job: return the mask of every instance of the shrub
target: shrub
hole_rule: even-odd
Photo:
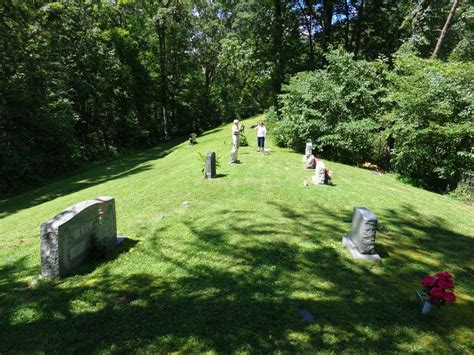
[[[392,162],[395,171],[408,177],[421,186],[435,191],[451,190],[456,187],[462,171],[472,170],[474,160],[471,151],[474,128],[472,124],[472,116],[474,112],[474,65],[467,63],[445,63],[408,56],[397,59],[394,70],[390,75],[390,93],[386,99],[390,109],[383,118],[395,138]]]
[[[348,163],[358,164],[371,157],[373,152],[372,137],[376,132],[378,127],[376,118],[380,109],[379,98],[385,94],[384,84],[385,66],[377,62],[357,61],[353,59],[351,54],[338,50],[333,50],[327,55],[328,65],[327,69],[310,72],[301,72],[293,77],[288,85],[284,87],[284,92],[280,97],[281,114],[275,125],[274,139],[278,145],[291,147],[298,150],[302,150],[306,141],[311,140],[315,149],[326,157]]]

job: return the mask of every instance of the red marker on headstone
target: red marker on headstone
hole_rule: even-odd
[[[100,224],[103,220],[103,215],[106,213],[102,210],[102,206],[101,205],[105,202],[101,200],[98,200],[99,206],[100,204],[98,213],[99,217],[99,222]]]

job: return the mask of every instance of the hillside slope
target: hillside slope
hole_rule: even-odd
[[[172,143],[99,166],[31,192],[0,202],[0,233],[3,246],[0,250],[0,351],[58,351],[67,349],[72,352],[146,351],[246,351],[259,352],[276,351],[345,350],[361,352],[400,351],[469,352],[474,350],[474,257],[474,212],[472,207],[439,195],[403,184],[390,175],[376,176],[366,170],[330,162],[325,164],[334,171],[335,186],[303,186],[304,179],[310,180],[313,171],[304,170],[300,154],[271,146],[271,155],[257,154],[253,131],[247,129],[250,146],[240,148],[240,165],[229,165],[230,129],[228,124],[201,135],[196,146]],[[100,196],[113,196],[116,200],[119,233],[129,238],[105,263],[84,266],[77,274],[57,284],[34,281],[39,272],[39,226],[69,205]],[[354,261],[341,244],[341,237],[349,232],[353,206],[363,206],[372,210],[380,220],[377,244],[384,261],[378,265]],[[422,318],[413,293],[423,275],[445,270],[455,274],[457,302]],[[220,162],[217,179],[203,180],[199,155],[214,150]],[[305,321],[300,314],[305,309],[314,316],[314,322]],[[254,118],[244,122],[248,128],[256,122]]]

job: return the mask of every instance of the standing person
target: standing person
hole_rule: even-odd
[[[256,128],[257,132],[257,139],[258,147],[257,151],[264,151],[264,146],[267,129],[263,121],[260,121],[257,126]]]
[[[237,155],[240,143],[240,134],[243,130],[245,126],[239,126],[239,122],[236,118],[233,122],[232,129],[232,143],[233,145],[231,153],[231,159],[230,163],[237,163],[241,162],[237,159]]]

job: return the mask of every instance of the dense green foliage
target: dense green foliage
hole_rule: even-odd
[[[272,105],[278,108],[277,97],[291,76],[303,70],[324,69],[328,63],[327,54],[331,47],[343,47],[358,59],[375,60],[382,55],[390,64],[400,47],[425,58],[430,55],[450,8],[449,1],[431,0],[414,1],[370,0],[214,0],[114,0],[87,0],[35,1],[5,0],[0,2],[0,146],[0,193],[58,175],[88,161],[96,161],[126,149],[149,146],[176,136],[202,130],[220,123],[260,112]],[[328,68],[328,76],[363,75],[365,69],[375,81],[363,80],[369,86],[357,93],[349,93],[357,84],[355,78],[335,78],[337,85],[345,86],[345,92],[338,94],[333,110],[341,110],[345,124],[330,123],[323,131],[335,128],[336,142],[329,140],[324,144],[335,158],[351,162],[366,156],[373,148],[366,147],[361,138],[374,126],[374,107],[367,99],[380,84],[374,73],[381,70],[358,61],[358,69],[344,68],[347,60],[338,68]],[[473,5],[461,1],[439,53],[439,58],[468,62],[473,59],[474,24]],[[363,95],[356,112],[351,112],[351,100],[346,95]],[[331,95],[331,88],[326,84],[323,95]],[[354,152],[352,140],[358,141],[359,150]],[[359,110],[363,104],[369,104],[364,113]]]
[[[459,181],[462,172],[472,170],[474,166],[474,155],[471,150],[474,144],[474,63],[443,63],[431,60],[424,60],[414,57],[402,57],[396,60],[394,71],[390,72],[390,95],[385,99],[389,106],[383,122],[387,124],[395,140],[392,163],[394,170],[412,179],[412,181],[422,186],[437,190],[454,189]]]
[[[329,158],[349,163],[357,163],[372,157],[372,141],[366,138],[377,129],[376,119],[379,109],[379,98],[384,95],[386,89],[383,84],[384,66],[377,63],[370,63],[362,60],[354,61],[350,54],[335,50],[327,55],[328,65],[326,69],[312,72],[303,72],[298,74],[290,80],[290,84],[284,88],[284,94],[280,96],[281,115],[275,126],[275,138],[277,143],[301,150],[307,140],[312,140],[316,151]]]
[[[248,132],[249,147],[241,147],[241,165],[228,164],[230,125],[225,125],[198,138],[199,144],[192,146],[181,140],[170,141],[64,178],[37,189],[0,202],[0,232],[3,246],[0,250],[0,353],[133,353],[286,354],[343,353],[368,354],[405,353],[470,354],[474,348],[474,280],[472,276],[474,240],[474,211],[471,206],[400,182],[391,174],[376,176],[362,169],[326,160],[326,166],[334,171],[335,186],[303,186],[315,172],[302,169],[301,154],[269,144],[271,154],[257,153],[255,135]],[[102,195],[115,196],[118,233],[128,237],[105,261],[86,264],[76,274],[57,283],[38,279],[40,268],[39,225],[72,204]],[[379,219],[376,246],[384,261],[376,264],[358,261],[341,244],[341,237],[351,231],[352,206],[367,206]],[[425,275],[446,270],[455,275],[457,303],[433,310],[426,318],[421,316],[421,307],[414,293]],[[203,179],[201,171],[204,164],[198,155],[213,150],[221,161],[217,179]],[[300,314],[305,309],[314,316],[314,322],[305,321]],[[248,128],[262,117],[244,123]]]
[[[383,63],[352,59],[350,54],[340,51],[333,51],[327,55],[328,65],[326,69],[297,74],[284,89],[285,93],[280,96],[281,116],[274,118],[278,144],[301,150],[306,140],[312,140],[317,152],[329,158],[348,163],[360,164],[368,160],[389,168],[409,178],[416,184],[438,191],[455,188],[463,171],[472,170],[474,163],[472,151],[474,130],[473,120],[474,108],[474,64],[457,62],[443,63],[439,61],[423,59],[408,54],[397,57],[391,70]]]

